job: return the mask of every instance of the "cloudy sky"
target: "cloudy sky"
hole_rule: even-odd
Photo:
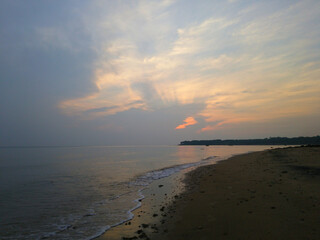
[[[312,136],[320,134],[320,1],[269,0],[261,1],[239,0],[165,0],[161,1],[143,0],[69,0],[63,1],[19,0],[0,0],[0,145],[87,145],[178,144],[181,140],[228,138],[249,138],[277,136]]]

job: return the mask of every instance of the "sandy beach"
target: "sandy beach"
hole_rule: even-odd
[[[131,222],[118,228],[118,239],[172,239],[176,240],[183,239],[320,239],[320,147],[296,147],[294,148],[275,149],[251,153],[233,157],[214,165],[200,167],[188,173],[185,179],[186,191],[178,195],[173,196],[169,206],[147,202],[142,209],[138,209],[139,217],[134,218]],[[156,198],[168,194],[164,192],[151,193]],[[110,239],[105,235],[103,239]]]

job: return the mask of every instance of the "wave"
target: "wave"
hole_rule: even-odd
[[[90,240],[94,239],[100,236],[110,229],[110,228],[118,226],[124,223],[133,219],[134,217],[133,211],[142,206],[141,201],[146,197],[142,193],[143,189],[144,189],[153,182],[160,179],[168,177],[183,170],[202,165],[210,164],[212,160],[216,159],[216,156],[211,156],[196,162],[172,166],[148,172],[142,175],[138,176],[129,182],[129,186],[135,186],[142,187],[137,191],[140,197],[133,200],[137,205],[127,211],[128,217],[119,222],[106,227],[108,228],[104,232],[100,232],[99,235],[93,236]],[[132,192],[122,194],[115,197],[112,199],[120,198]]]
[[[139,186],[147,186],[153,182],[154,181],[163,178],[171,176],[173,174],[189,168],[194,167],[205,164],[207,160],[208,161],[211,160],[215,157],[210,157],[197,162],[196,162],[178,165],[173,166],[161,169],[148,172],[142,175],[137,177],[134,181],[131,182],[132,185]]]
[[[92,203],[85,208],[77,209],[77,212],[63,216],[55,220],[55,223],[47,223],[46,228],[41,230],[41,232],[31,234],[28,236],[21,236],[21,239],[77,239],[90,240],[95,239],[102,235],[111,228],[118,226],[133,219],[134,217],[134,210],[138,209],[142,204],[141,202],[145,197],[142,192],[146,187],[156,180],[168,177],[183,170],[211,163],[215,159],[215,155],[196,162],[172,166],[147,172],[132,179],[128,182],[117,183],[117,188],[122,189],[122,193],[108,198],[104,200]],[[13,239],[11,238],[3,238],[6,239]]]

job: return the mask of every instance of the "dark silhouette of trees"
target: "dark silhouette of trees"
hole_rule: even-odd
[[[199,140],[183,141],[178,145],[319,145],[320,143],[320,136],[318,135],[319,136],[309,137],[295,137],[291,138],[283,137],[273,137],[261,139],[235,139],[223,140],[219,139],[211,140]]]

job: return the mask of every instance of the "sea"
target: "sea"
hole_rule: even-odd
[[[146,188],[153,182],[166,177],[204,165],[211,164],[235,155],[272,148],[271,146],[83,146],[79,147],[18,147],[0,148],[0,239],[28,240],[41,239],[94,239],[110,229],[134,218],[133,210],[137,209],[142,204],[140,200],[144,198],[142,190]]]

